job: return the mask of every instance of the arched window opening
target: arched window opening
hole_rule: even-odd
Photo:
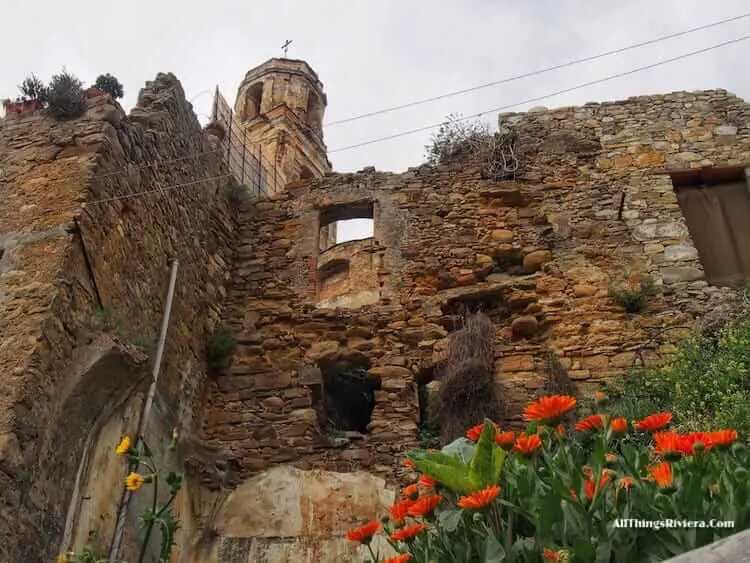
[[[243,119],[246,120],[251,120],[257,118],[261,112],[261,106],[263,94],[263,82],[258,82],[249,87],[245,94],[246,98]]]

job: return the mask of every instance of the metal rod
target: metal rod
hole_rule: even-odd
[[[139,421],[134,448],[138,449],[142,441],[142,435],[146,427],[156,392],[161,363],[164,351],[167,333],[172,308],[178,265],[177,258],[170,258],[169,263],[171,269],[165,309],[155,358],[152,371],[152,380]],[[125,490],[118,514],[115,530],[109,556],[108,563],[117,563],[122,540],[129,506],[132,495],[130,491]]]

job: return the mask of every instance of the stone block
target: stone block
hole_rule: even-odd
[[[541,269],[543,265],[552,259],[552,253],[547,250],[539,250],[530,253],[523,257],[523,266],[524,272],[529,273],[535,272]]]
[[[535,317],[531,316],[522,316],[513,320],[511,324],[511,328],[513,336],[519,338],[528,338],[536,335],[539,330],[539,323]]]

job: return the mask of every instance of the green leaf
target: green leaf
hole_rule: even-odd
[[[463,512],[459,509],[447,509],[443,510],[440,510],[437,515],[440,526],[443,531],[450,533],[455,531],[459,524]]]
[[[466,438],[462,437],[455,440],[441,449],[442,452],[458,458],[465,463],[469,463],[474,456],[476,446]]]
[[[484,563],[500,563],[505,561],[506,556],[504,548],[497,538],[492,534],[488,534],[485,545]]]
[[[493,472],[493,451],[496,447],[494,442],[495,438],[495,426],[490,420],[485,419],[483,431],[477,444],[475,453],[470,463],[469,470],[469,477],[477,489],[481,489],[492,483]]]
[[[420,456],[414,455],[412,458],[416,468],[423,473],[428,475],[436,479],[443,485],[455,493],[468,493],[472,491],[472,482],[469,476],[468,467],[462,462],[458,458],[447,455],[441,452],[430,452]]]

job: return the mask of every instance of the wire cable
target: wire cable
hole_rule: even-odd
[[[750,39],[750,34],[733,39],[701,49],[683,54],[640,67],[587,82],[532,98],[480,112],[476,114],[458,118],[454,121],[462,121],[480,117],[487,113],[499,112],[530,103],[535,102],[590,86],[627,76],[700,54]],[[369,140],[335,149],[329,150],[328,153],[340,152],[406,136],[438,128],[444,123],[440,123],[425,126]]]
[[[468,93],[493,86],[504,84],[531,77],[606,57],[664,41],[722,25],[750,17],[750,13],[745,13],[734,17],[695,27],[605,52],[577,59],[556,65],[536,70],[468,88],[447,93],[365,113],[330,122],[324,124],[325,127],[329,127],[420,105]]]

